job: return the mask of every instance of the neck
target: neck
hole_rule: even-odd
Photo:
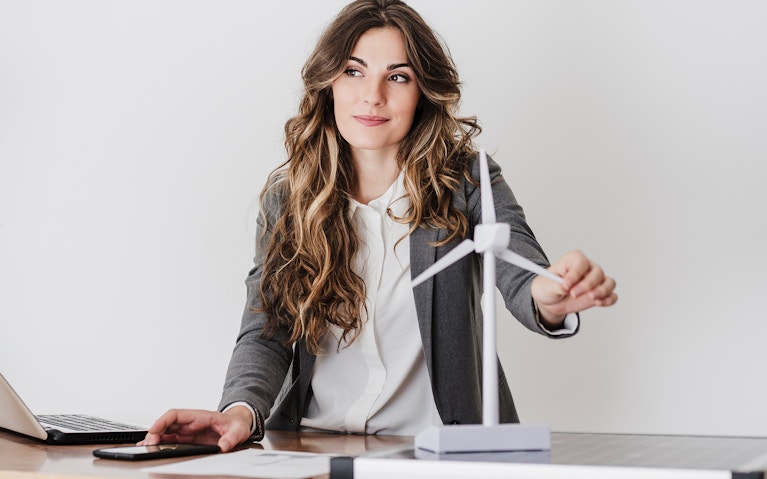
[[[356,181],[355,190],[353,195],[355,199],[361,203],[366,204],[372,200],[381,196],[392,184],[396,179],[400,172],[400,168],[397,164],[395,155],[386,155],[379,152],[364,151],[362,152],[357,151],[353,155],[353,160],[355,169]]]

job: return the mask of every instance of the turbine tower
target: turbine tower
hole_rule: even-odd
[[[479,425],[449,425],[429,428],[415,437],[416,448],[436,453],[513,451],[550,450],[550,429],[544,425],[499,424],[499,407],[496,330],[495,292],[496,282],[496,257],[524,269],[560,282],[561,278],[524,257],[509,250],[510,226],[506,223],[496,223],[495,211],[486,153],[484,149],[480,149],[480,186],[482,222],[475,227],[474,239],[466,239],[412,281],[413,288],[465,256],[475,252],[483,256],[483,364],[482,395],[483,423]]]

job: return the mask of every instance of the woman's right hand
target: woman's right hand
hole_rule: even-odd
[[[165,443],[182,443],[217,444],[222,452],[229,452],[235,447],[249,438],[251,433],[252,413],[244,406],[235,406],[223,413],[215,411],[202,410],[172,409],[160,416],[149,429],[145,439],[137,445],[155,445]]]

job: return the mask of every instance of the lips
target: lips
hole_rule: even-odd
[[[370,115],[355,115],[354,117],[355,121],[359,123],[364,126],[373,127],[381,125],[389,121],[388,118],[378,116]]]

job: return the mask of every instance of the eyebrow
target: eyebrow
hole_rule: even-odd
[[[404,67],[410,67],[409,63],[404,62],[406,63],[402,63],[392,64],[388,65],[387,70],[393,70]],[[364,67],[368,67],[368,66],[367,62],[362,59],[359,58],[354,56],[350,56],[350,60],[354,61],[360,64]]]

